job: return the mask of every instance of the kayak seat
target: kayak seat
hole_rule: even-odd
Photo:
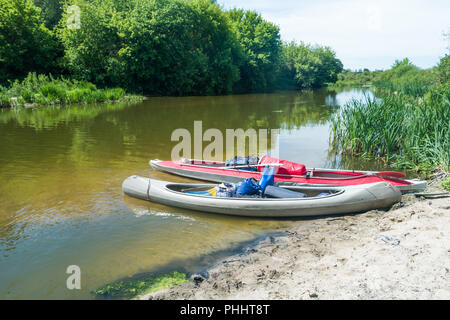
[[[277,198],[302,198],[306,197],[306,195],[302,193],[289,190],[284,188],[268,185],[266,188],[264,193],[266,197]]]

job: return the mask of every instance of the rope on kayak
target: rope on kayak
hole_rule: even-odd
[[[416,197],[433,198],[439,198],[450,197],[450,192],[441,192],[439,193],[413,193]]]

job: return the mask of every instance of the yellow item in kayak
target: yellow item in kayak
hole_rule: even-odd
[[[216,187],[212,188],[206,191],[212,196],[215,197],[216,195]]]

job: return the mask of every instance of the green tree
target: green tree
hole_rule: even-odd
[[[318,88],[323,86],[327,83],[335,82],[338,78],[338,74],[343,70],[343,65],[341,61],[337,59],[334,52],[328,47],[313,46],[302,43],[298,44],[291,42],[283,46],[282,57],[285,72],[294,80],[298,88]]]
[[[71,29],[67,27],[66,22],[69,17],[67,11],[68,3],[65,4],[62,17],[57,30],[59,38],[64,47],[65,55],[65,63],[71,74],[76,78],[82,80],[90,81],[100,86],[123,86],[127,84],[126,71],[125,64],[123,58],[127,51],[121,49],[125,43],[129,41],[126,34],[122,31],[126,25],[123,13],[119,12],[116,8],[115,1],[111,0],[97,1],[74,0],[70,5],[77,5],[80,9],[80,29]]]
[[[239,68],[240,55],[239,46],[228,19],[217,5],[207,0],[175,1],[134,0],[127,2],[115,0],[93,0],[89,2],[82,0],[74,1],[81,9],[81,29],[67,29],[61,22],[59,33],[65,48],[65,55],[70,69],[76,77],[105,86],[117,85],[151,94],[174,95],[201,94],[222,94],[231,92],[232,86],[239,78]]]
[[[33,0],[34,4],[41,9],[41,16],[44,20],[47,28],[52,29],[57,25],[60,19],[62,14],[62,10],[63,0]]]
[[[383,80],[390,80],[397,79],[402,77],[406,74],[417,71],[419,71],[419,68],[413,64],[412,63],[408,58],[406,58],[399,60],[395,60],[395,61],[391,68],[385,72],[383,76]]]
[[[244,62],[240,69],[241,77],[240,81],[236,84],[235,89],[238,91],[250,92],[255,91],[263,91],[274,88],[277,78],[277,74],[279,70],[281,42],[280,39],[279,28],[273,24],[264,20],[261,15],[253,11],[245,11],[241,9],[231,9],[228,14],[235,26],[238,38],[244,54]]]
[[[8,80],[23,77],[32,71],[40,73],[58,73],[58,58],[61,53],[60,47],[53,33],[44,26],[44,22],[40,15],[41,10],[33,4],[32,0],[2,0],[2,4],[0,8],[0,83],[4,83]]]
[[[441,58],[440,62],[437,67],[438,77],[439,75],[439,81],[442,83],[446,83],[450,81],[450,55],[446,54],[445,57]]]
[[[202,93],[202,88],[206,88],[206,94],[218,94],[231,93],[234,85],[241,77],[239,68],[243,62],[243,53],[231,23],[227,16],[214,1],[206,0],[193,0],[188,3],[194,12],[194,25],[191,31],[191,41],[190,46],[195,49],[192,56],[205,57],[203,65],[201,65],[201,69],[206,70],[205,74],[200,74],[199,78],[196,82],[195,93]]]

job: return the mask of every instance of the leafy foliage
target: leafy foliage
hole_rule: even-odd
[[[93,82],[101,86],[121,86],[137,92],[164,95],[224,94],[234,92],[268,91],[278,87],[278,82],[281,77],[296,79],[299,88],[321,87],[327,82],[334,82],[343,65],[331,50],[325,47],[298,46],[307,49],[307,57],[297,53],[295,63],[296,71],[290,76],[283,75],[283,65],[290,62],[283,59],[283,50],[278,27],[266,21],[257,12],[235,9],[225,12],[216,4],[207,0],[193,0],[189,1],[173,0],[164,1],[146,0],[133,0],[124,5],[121,1],[107,0],[76,0],[75,4],[81,8],[82,22],[81,30],[71,30],[60,24],[58,33],[65,48],[65,55],[69,69],[77,78]]]
[[[3,0],[0,9],[0,83],[5,84],[8,79],[14,79],[26,76],[29,72],[48,73],[52,71],[59,72],[58,63],[58,58],[62,53],[61,48],[54,34],[44,26],[44,22],[40,15],[41,10],[33,4],[32,0]]]
[[[325,86],[328,83],[337,81],[337,76],[343,69],[343,65],[341,61],[335,57],[335,53],[328,47],[313,46],[302,43],[298,44],[291,42],[283,46],[283,58],[285,71],[290,77],[294,79],[298,88],[317,88]]]
[[[31,72],[23,81],[15,80],[8,89],[4,88],[0,89],[0,107],[11,107],[22,106],[26,104],[52,105],[57,104],[86,103],[110,101],[116,101],[125,98],[125,91],[120,88],[97,89],[94,84],[84,81],[72,80],[61,77],[56,79],[51,76],[37,75]]]
[[[352,72],[346,69],[338,75],[338,80],[333,86],[366,85],[372,85],[381,90],[395,92],[401,92],[411,96],[418,97],[422,96],[436,85],[445,83],[449,81],[450,67],[450,59],[447,54],[436,67],[424,70],[417,67],[407,58],[395,61],[391,69],[384,71],[380,70],[372,71],[365,69],[364,71],[360,70]]]
[[[273,24],[264,20],[261,15],[253,11],[245,11],[242,9],[233,9],[228,12],[228,15],[232,21],[237,31],[237,37],[242,48],[244,61],[240,69],[241,78],[239,82],[235,84],[235,91],[240,92],[247,92],[264,91],[275,88],[275,84],[280,61],[281,42],[279,32],[279,28]]]
[[[5,4],[0,10],[0,83],[6,84],[7,80],[23,79],[29,72],[59,75],[63,74],[80,81],[90,82],[99,87],[122,87],[131,92],[155,95],[212,95],[236,92],[259,92],[289,88],[316,88],[335,81],[343,66],[330,48],[291,43],[287,45],[282,44],[277,26],[265,20],[257,12],[238,9],[226,11],[214,1],[204,0],[2,0]],[[66,9],[74,4],[80,8],[80,28],[67,28],[67,21],[74,15]],[[55,89],[51,94],[59,97],[63,94]],[[82,93],[73,93],[75,97]]]
[[[60,25],[59,34],[66,50],[66,57],[70,71],[77,77],[104,86],[116,85],[147,93],[169,95],[206,94],[221,94],[231,92],[233,83],[239,78],[239,54],[237,41],[232,32],[229,21],[217,5],[206,0],[184,1],[171,1],[133,0],[123,7],[119,2],[111,0],[93,1],[78,0],[74,2],[81,8],[82,30],[71,30]]]
[[[380,74],[384,71],[380,70],[371,71],[367,69],[362,70],[358,70],[353,72],[349,70],[343,70],[339,75],[338,73],[338,78],[336,82],[331,86],[337,87],[356,86],[367,85],[371,85],[379,78]]]
[[[62,14],[62,8],[63,0],[33,0],[34,4],[41,9],[41,16],[44,21],[47,28],[51,29],[58,24]]]
[[[450,79],[450,55],[446,54],[440,61],[440,62],[437,67],[437,72],[439,79],[440,82],[443,83],[449,83]]]
[[[450,191],[450,176],[447,176],[446,180],[444,180],[441,184],[443,188]]]

